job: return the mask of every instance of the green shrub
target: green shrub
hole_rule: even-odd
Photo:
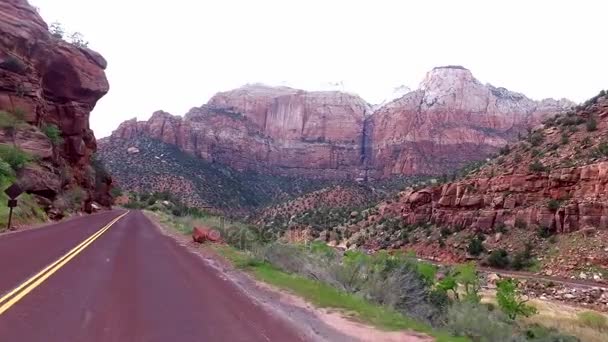
[[[547,207],[550,211],[555,212],[561,207],[561,202],[557,200],[553,199],[552,199],[548,201]]]
[[[532,248],[531,244],[527,243],[526,244],[523,250],[518,252],[514,254],[513,259],[511,263],[511,267],[516,270],[526,269],[534,265],[535,260],[533,259],[532,252]]]
[[[607,142],[603,142],[601,143],[600,143],[594,152],[595,155],[599,157],[603,157],[608,156],[608,144]]]
[[[588,147],[590,146],[592,142],[591,137],[588,136],[584,138],[581,143],[583,147]]]
[[[539,160],[534,160],[529,166],[529,170],[533,172],[543,172],[547,171],[547,167],[542,164]]]
[[[554,328],[547,328],[537,324],[533,324],[525,328],[524,336],[527,341],[542,342],[582,342],[576,337],[572,336],[563,334]]]
[[[111,196],[115,198],[123,195],[123,191],[120,187],[116,186],[113,186],[110,191]]]
[[[507,268],[510,264],[510,260],[507,251],[503,249],[499,249],[492,251],[488,257],[487,261],[489,266],[502,269]]]
[[[59,145],[63,143],[63,140],[61,136],[61,132],[57,126],[53,124],[49,124],[51,125],[44,125],[42,128],[43,133],[47,136],[53,145]]]
[[[32,157],[27,153],[20,149],[20,148],[9,145],[5,145],[1,144],[0,147],[0,158],[10,166],[14,171],[18,171],[24,167],[28,163],[32,160]]]
[[[0,181],[7,178],[13,177],[15,173],[10,164],[6,162],[0,158]]]
[[[561,144],[563,145],[567,145],[569,143],[569,139],[568,135],[564,132],[561,136]]]
[[[545,226],[540,226],[537,231],[537,235],[541,238],[548,238],[552,236],[553,234],[552,230],[549,227]]]
[[[516,329],[500,312],[490,311],[483,305],[467,302],[457,302],[449,307],[447,317],[447,327],[451,332],[457,336],[465,336],[476,342],[485,342],[514,341],[514,336],[516,333]]]
[[[515,228],[521,229],[525,229],[527,228],[527,224],[525,220],[522,218],[518,217],[517,219],[516,217],[514,224]]]
[[[586,124],[586,128],[588,132],[592,132],[597,130],[597,121],[594,116],[590,116],[587,121]]]
[[[477,235],[472,238],[471,238],[467,247],[467,250],[470,255],[474,256],[478,256],[485,251],[485,249],[483,245],[483,241],[479,235]]]
[[[526,304],[527,300],[522,300],[516,291],[518,282],[516,280],[508,278],[497,281],[497,291],[496,296],[498,304],[501,309],[510,319],[515,320],[519,316],[528,317],[537,313],[538,311],[532,306]]]
[[[541,131],[537,131],[532,133],[528,136],[528,140],[532,146],[540,146],[543,142],[545,138],[543,133]]]
[[[604,331],[608,332],[608,319],[604,315],[594,312],[590,311],[587,311],[577,314],[579,322],[583,325],[591,328],[598,331]]]
[[[21,118],[17,115],[15,113],[11,113],[4,111],[0,111],[0,128],[3,129],[13,129],[20,125],[23,121],[23,118]]]

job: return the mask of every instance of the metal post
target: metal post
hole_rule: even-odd
[[[13,207],[10,207],[9,210],[9,215],[7,227],[7,230],[10,230],[11,228],[12,215],[13,211]]]

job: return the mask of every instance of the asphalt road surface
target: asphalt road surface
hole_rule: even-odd
[[[0,236],[0,341],[30,342],[115,341],[125,342],[134,341],[177,341],[299,341],[303,338],[283,320],[262,309],[198,257],[165,236],[139,211],[111,211],[74,219],[50,226]]]

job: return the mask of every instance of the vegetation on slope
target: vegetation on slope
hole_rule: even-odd
[[[411,329],[435,336],[440,341],[579,341],[576,337],[560,334],[556,329],[548,329],[536,324],[528,325],[524,318],[535,312],[521,298],[516,287],[503,285],[499,290],[499,304],[497,309],[480,302],[480,280],[473,264],[464,264],[442,269],[418,260],[409,254],[383,252],[371,255],[356,251],[341,253],[321,243],[299,244],[285,244],[264,236],[258,227],[237,222],[227,221],[208,214],[179,218],[159,210],[159,217],[163,223],[174,227],[184,234],[190,234],[192,226],[205,226],[219,231],[226,245],[216,245],[217,250],[239,267],[253,275],[258,279],[301,296],[317,306],[343,309],[363,321],[390,330]]]
[[[172,193],[190,206],[209,207],[223,210],[230,209],[232,213],[245,212],[287,199],[297,195],[318,189],[331,183],[324,181],[274,176],[251,172],[241,172],[216,163],[212,163],[180,151],[177,147],[152,139],[142,137],[131,141],[117,140],[106,140],[101,143],[98,154],[100,159],[112,175],[115,181],[124,191],[137,193],[168,192]],[[131,147],[136,147],[140,152],[132,153],[126,152]]]

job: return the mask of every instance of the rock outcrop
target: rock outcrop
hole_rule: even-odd
[[[384,178],[396,175],[417,175],[440,174],[455,169],[469,161],[482,159],[538,123],[546,116],[562,112],[573,105],[569,100],[545,100],[538,102],[504,89],[482,84],[467,70],[461,67],[441,67],[429,72],[420,88],[375,110],[359,97],[335,91],[321,92],[308,92],[285,87],[271,87],[260,85],[251,85],[215,95],[207,104],[189,111],[183,118],[160,111],[155,113],[148,121],[131,120],[123,123],[112,135],[111,139],[128,139],[143,135],[176,145],[182,150],[209,161],[222,163],[240,170],[252,170],[282,175],[293,175],[331,179]]]
[[[128,139],[141,135],[158,139],[166,143],[177,145],[180,149],[209,161],[221,163],[239,170],[252,170],[282,175],[302,175],[314,178],[353,178],[360,171],[363,127],[366,115],[371,111],[369,105],[359,97],[338,92],[308,92],[284,87],[275,88],[258,85],[249,85],[232,91],[217,94],[204,106],[191,109],[183,118],[160,111],[155,113],[147,122],[139,122],[134,119],[121,124],[110,139]]]
[[[106,62],[102,56],[87,48],[75,46],[51,35],[45,23],[34,8],[25,0],[5,0],[0,3],[0,111],[19,114],[27,124],[25,130],[18,130],[15,145],[39,157],[39,163],[27,167],[19,176],[24,179],[27,191],[53,202],[58,194],[75,187],[80,187],[86,191],[85,201],[88,205],[96,195],[95,174],[90,167],[92,154],[96,151],[96,140],[89,126],[89,114],[99,99],[108,92],[109,86],[104,73]],[[54,125],[59,128],[62,142],[53,145],[38,128]],[[6,134],[1,137],[0,143],[8,143]]]
[[[441,226],[464,227],[483,232],[491,232],[497,225],[539,227],[558,233],[567,233],[584,229],[608,229],[608,141],[605,136],[608,131],[608,96],[598,96],[574,113],[545,121],[543,128],[533,132],[527,139],[503,150],[501,156],[459,181],[419,190],[403,192],[398,202],[386,206],[384,210],[398,213],[407,223],[430,222]]]
[[[428,73],[418,89],[378,109],[371,118],[371,160],[368,168],[378,177],[386,177],[392,175],[435,175],[448,172],[464,165],[469,161],[481,159],[505,145],[527,129],[536,126],[548,115],[554,115],[572,107],[573,103],[567,100],[557,100],[547,99],[539,102],[531,100],[523,95],[489,85],[484,85],[474,78],[469,70],[458,66],[437,67]]]

